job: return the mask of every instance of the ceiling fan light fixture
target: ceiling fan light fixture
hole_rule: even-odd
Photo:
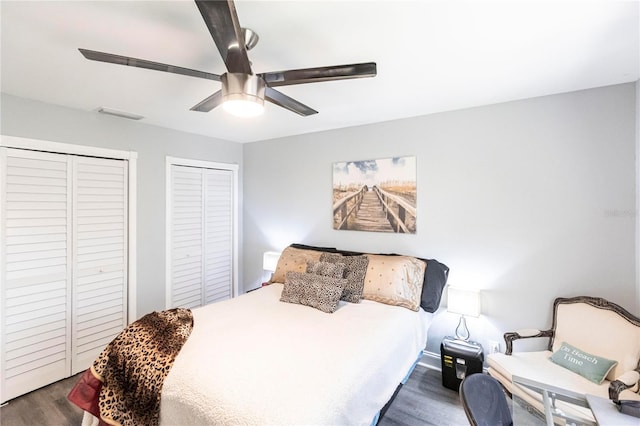
[[[254,99],[228,99],[224,101],[223,106],[224,110],[237,117],[254,117],[262,114],[264,110],[263,102],[257,102],[260,100]]]
[[[255,75],[236,73],[226,73],[221,76],[222,90],[223,108],[230,113],[236,116],[243,117],[253,117],[262,114],[264,110],[264,106],[265,84],[263,79]]]
[[[306,68],[254,74],[247,52],[256,46],[259,40],[259,35],[249,28],[241,28],[237,15],[234,0],[221,0],[215,1],[195,0],[196,5],[217,48],[228,72],[221,75],[142,59],[79,48],[80,53],[89,60],[153,70],[218,81],[222,82],[222,89],[215,92],[192,107],[190,111],[208,112],[220,106],[236,115],[245,116],[254,116],[263,112],[265,99],[277,106],[305,117],[319,112],[277,90],[274,87],[376,76],[377,70],[375,62]]]

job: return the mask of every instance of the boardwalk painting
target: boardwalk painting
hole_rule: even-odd
[[[416,234],[416,157],[395,157],[384,159],[333,163],[333,229]]]

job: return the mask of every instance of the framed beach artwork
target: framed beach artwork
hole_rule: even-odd
[[[416,234],[416,158],[412,156],[370,160],[338,162],[333,164],[333,228],[339,230],[348,230]]]

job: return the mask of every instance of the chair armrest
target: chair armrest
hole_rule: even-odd
[[[531,338],[545,337],[549,338],[553,337],[554,331],[550,329],[542,331],[537,329],[525,329],[512,332],[508,332],[504,334],[504,338],[506,345],[505,355],[511,355],[513,350],[513,342],[518,339]]]
[[[609,386],[609,398],[614,401],[618,401],[621,392],[626,389],[632,388],[637,385],[640,385],[640,366],[638,369],[630,371],[624,373],[615,380],[612,381]]]

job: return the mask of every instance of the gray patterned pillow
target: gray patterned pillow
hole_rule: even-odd
[[[346,265],[343,263],[336,263],[317,261],[307,261],[307,267],[306,272],[308,273],[336,278],[344,278],[344,274]]]
[[[312,274],[291,271],[286,273],[284,286],[281,295],[280,301],[304,305],[312,307],[327,313],[333,313],[337,308],[341,295],[348,280],[341,278],[336,278]]]
[[[363,292],[365,276],[367,271],[368,262],[368,258],[366,255],[356,256],[342,256],[341,254],[331,253],[323,253],[320,257],[320,262],[343,263],[346,265],[345,272],[345,277],[348,281],[342,293],[341,300],[353,303],[359,303]]]

